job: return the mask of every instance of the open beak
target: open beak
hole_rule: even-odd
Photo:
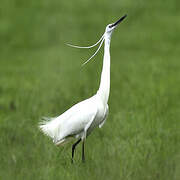
[[[126,19],[127,15],[125,15],[122,17],[117,21],[110,26],[111,27],[117,26],[118,24],[124,20],[125,17]]]

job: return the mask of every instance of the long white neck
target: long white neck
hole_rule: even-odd
[[[110,43],[111,37],[110,35],[106,35],[105,37],[104,46],[104,51],[103,66],[101,76],[100,86],[98,91],[97,93],[100,97],[105,105],[106,104],[107,104],[109,96],[110,88]]]

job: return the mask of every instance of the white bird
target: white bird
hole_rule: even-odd
[[[101,76],[100,86],[96,94],[88,99],[85,100],[76,104],[59,116],[54,118],[47,118],[42,122],[41,122],[39,126],[43,133],[47,135],[52,138],[54,143],[57,145],[61,145],[63,144],[73,137],[79,140],[72,145],[72,161],[73,163],[74,152],[76,145],[82,140],[82,160],[84,163],[85,159],[84,146],[86,138],[92,131],[95,127],[99,126],[100,129],[105,122],[107,118],[109,110],[108,105],[108,101],[110,90],[110,45],[111,37],[112,33],[117,26],[126,16],[121,17],[117,22],[107,25],[105,32],[101,38],[97,43],[93,45],[88,47],[84,47],[76,46],[68,44],[70,46],[78,48],[90,48],[95,46],[100,43],[99,47],[93,56],[84,63],[85,64],[96,54],[104,42],[104,51],[103,66]]]

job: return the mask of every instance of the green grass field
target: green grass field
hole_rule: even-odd
[[[144,1],[140,0],[134,1],[127,0],[113,1],[106,0],[102,1],[79,0],[75,1],[47,0],[28,1],[18,0],[1,0],[0,13],[0,179],[5,180],[37,180],[85,180],[117,180],[180,180],[180,47],[180,1],[174,0]],[[111,90],[109,102],[110,112],[108,119],[102,129],[96,129],[86,141],[86,164],[81,163],[81,145],[76,148],[75,163],[71,165],[71,143],[59,148],[53,145],[50,139],[42,134],[38,128],[38,122],[42,116],[57,116],[79,101],[92,96],[98,88],[102,64],[103,50],[88,64],[82,69],[81,64],[96,50],[79,50],[65,46],[65,42],[81,45],[91,45],[99,39],[104,30],[106,25],[115,21],[124,14],[129,14],[126,19],[113,34],[111,48]]]

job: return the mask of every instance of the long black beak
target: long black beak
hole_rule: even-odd
[[[110,26],[110,28],[116,26],[117,25],[124,20],[127,16],[128,15],[125,15],[122,17],[117,21]]]

